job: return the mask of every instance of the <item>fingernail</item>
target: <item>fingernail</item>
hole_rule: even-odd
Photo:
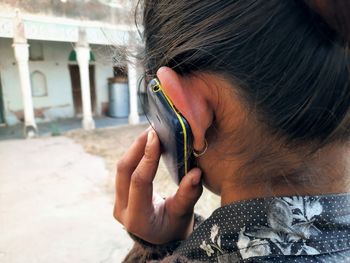
[[[196,186],[200,183],[201,179],[201,171],[200,169],[196,169],[196,173],[192,179],[191,182],[192,182],[192,186]]]
[[[149,131],[147,137],[147,143],[149,146],[152,142],[154,136],[153,132],[154,133],[153,131]]]

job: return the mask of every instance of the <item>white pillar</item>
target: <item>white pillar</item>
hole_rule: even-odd
[[[29,46],[25,37],[24,30],[24,26],[21,20],[18,15],[16,16],[14,29],[15,31],[14,41],[13,45],[15,57],[18,67],[21,89],[23,101],[24,113],[24,129],[25,137],[28,138],[34,137],[38,132],[35,120],[33,106],[31,87],[29,67],[28,63],[29,57]]]
[[[86,40],[85,31],[79,31],[79,40],[75,48],[77,60],[79,68],[82,100],[83,116],[82,125],[85,130],[91,130],[95,128],[95,124],[92,115],[91,100],[90,89],[89,70],[90,50],[89,45]]]
[[[128,66],[127,64],[128,70],[128,76],[129,96],[129,102],[130,108],[129,119],[128,117],[129,124],[137,124],[141,121],[140,120],[138,113],[138,96],[137,92],[138,88],[137,89],[138,81],[138,73],[136,63],[137,65],[137,60],[134,56],[130,56],[128,60]]]

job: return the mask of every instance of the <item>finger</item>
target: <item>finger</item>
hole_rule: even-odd
[[[117,167],[117,171],[115,185],[116,188],[115,213],[119,210],[125,208],[127,205],[130,183],[130,178],[132,173],[135,169],[142,158],[144,154],[144,149],[146,144],[147,132],[152,128],[150,127],[143,132],[139,136],[129,149],[119,161]]]
[[[202,193],[203,189],[201,182],[201,170],[198,168],[194,168],[188,173],[184,176],[180,183],[179,187],[177,191],[173,197],[167,199],[167,206],[169,211],[173,216],[177,216],[179,217],[193,213],[194,206],[200,197]]]
[[[121,172],[126,173],[132,173],[135,169],[142,158],[144,154],[144,151],[147,140],[147,135],[150,130],[152,130],[152,127],[148,127],[147,129],[140,134],[127,151],[122,157],[118,163],[118,167]]]
[[[153,194],[153,186],[152,184],[158,167],[160,156],[160,143],[158,137],[154,131],[150,131],[148,134],[146,147],[145,149],[145,153],[139,164],[132,175],[131,180],[129,193],[128,206],[128,212],[133,213],[139,214],[140,211],[151,212],[153,208],[152,196]]]

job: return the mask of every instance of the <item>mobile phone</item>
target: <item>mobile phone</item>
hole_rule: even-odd
[[[146,93],[147,103],[145,107],[145,114],[159,137],[161,145],[161,155],[168,170],[175,183],[179,184],[181,180],[195,165],[195,159],[193,155],[193,136],[189,125],[187,121],[176,108],[164,91],[158,79],[154,78],[149,82]]]

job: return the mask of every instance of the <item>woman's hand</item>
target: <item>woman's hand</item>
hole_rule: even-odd
[[[116,200],[114,210],[114,217],[125,226],[126,230],[131,233],[150,243],[157,244],[164,244],[172,241],[184,239],[192,232],[194,219],[193,210],[195,204],[198,200],[202,192],[201,177],[201,173],[198,168],[194,168],[187,174],[183,178],[176,193],[171,197],[164,199],[153,193],[153,181],[158,167],[160,156],[160,143],[157,135],[152,129],[148,128],[137,139],[119,162],[117,166],[116,187]]]

